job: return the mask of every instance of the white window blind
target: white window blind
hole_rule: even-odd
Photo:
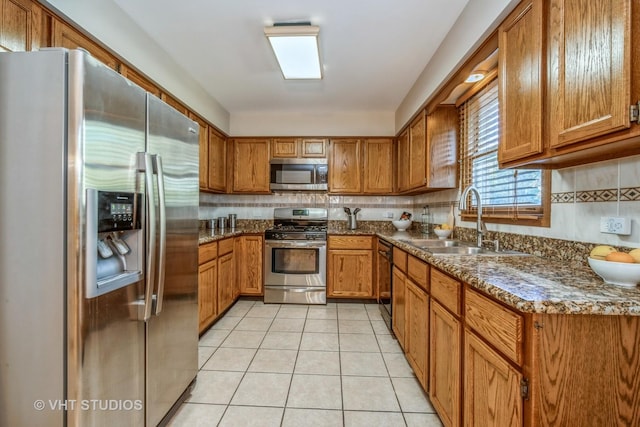
[[[497,156],[500,128],[497,78],[459,107],[460,119],[460,134],[462,158],[461,173],[462,188],[473,184],[481,194],[484,213],[490,216],[517,219],[522,217],[532,219],[542,215],[542,174],[540,170],[526,169],[499,169]],[[470,207],[475,208],[478,202],[472,197]]]

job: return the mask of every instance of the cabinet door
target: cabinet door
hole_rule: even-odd
[[[217,280],[218,279],[217,260],[213,260],[199,266],[198,289],[199,328],[199,333],[208,327],[217,314],[216,308]]]
[[[383,194],[388,194],[393,192],[393,140],[388,137],[383,139],[368,139],[364,141],[364,193]]]
[[[543,122],[543,47],[543,13],[542,0],[529,0],[521,3],[504,22],[499,29],[499,100],[501,131],[498,153],[499,160],[501,164],[539,154],[543,152],[542,130]]]
[[[406,293],[406,276],[395,265],[393,268],[392,295],[392,329],[397,339],[400,346],[405,350],[405,343]]]
[[[428,339],[429,301],[427,294],[410,280],[406,280],[406,309],[405,342],[405,349],[407,358],[417,378],[426,391],[428,388],[428,347],[429,343]]]
[[[129,80],[155,96],[160,97],[161,93],[160,89],[150,80],[135,70],[125,64],[121,64],[119,70],[121,74]],[[192,117],[190,117],[194,120],[199,121]]]
[[[27,0],[0,0],[0,52],[13,52],[37,50],[40,46],[41,28],[42,10],[37,3]]]
[[[523,425],[523,400],[520,394],[520,383],[523,376],[505,360],[474,334],[465,329],[464,374],[464,420],[465,426],[506,426],[515,427]]]
[[[269,183],[270,175],[269,163],[270,141],[267,139],[234,139],[234,145],[233,168],[233,191],[244,193],[269,193]]]
[[[427,177],[427,187],[432,188],[456,188],[458,166],[457,157],[458,112],[456,106],[445,106],[436,108],[427,118],[427,150],[428,154],[427,159],[428,170]]]
[[[234,291],[233,291],[235,279],[235,274],[234,253],[232,252],[218,258],[218,274],[217,305],[217,310],[218,314],[222,313],[225,310],[233,303],[233,297]]]
[[[426,182],[426,117],[423,110],[415,120],[411,124],[409,128],[409,150],[408,165],[409,169],[408,176],[408,189],[415,189],[424,186]]]
[[[372,298],[374,295],[373,282],[373,255],[371,250],[339,250],[328,250],[328,287],[327,292],[329,297],[359,297]]]
[[[208,149],[208,189],[217,192],[226,192],[227,176],[227,139],[213,128],[212,126],[209,126]]]
[[[331,139],[331,146],[329,164],[329,184],[330,192],[335,193],[358,193],[362,191],[362,171],[360,155],[361,151],[361,140],[357,139]]]
[[[190,112],[189,117],[198,123],[199,127],[199,187],[203,190],[208,190],[208,175],[209,139],[209,132],[208,125],[204,120]]]
[[[57,19],[53,19],[53,47],[62,47],[70,49],[82,48],[88,51],[91,55],[104,64],[117,71],[119,67],[119,63],[115,57],[102,47],[67,24]]]
[[[271,154],[272,158],[298,158],[298,152],[299,140],[295,138],[274,138],[271,143]]]
[[[236,281],[239,287],[239,293],[243,295],[262,295],[263,291],[263,237],[258,235],[245,235],[237,237],[235,243],[234,254],[238,259],[243,261],[237,263],[236,268]]]
[[[409,163],[409,134],[407,129],[398,136],[397,151],[398,149],[397,158],[397,181],[398,191],[402,192],[408,189],[409,183],[408,167]]]
[[[432,298],[430,312],[430,366],[429,397],[441,420],[446,427],[460,426],[461,402],[461,384],[460,380],[461,352],[461,325],[460,321],[440,305],[437,301]]]
[[[550,2],[549,43],[549,94],[550,108],[549,113],[550,147],[559,147],[629,127],[631,45],[631,0],[554,0]]]
[[[306,158],[323,158],[327,156],[326,149],[328,143],[327,139],[314,139],[306,138],[301,140],[301,157]]]

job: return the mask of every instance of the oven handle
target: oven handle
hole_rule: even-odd
[[[265,241],[266,246],[273,248],[321,248],[326,247],[326,242],[319,243],[313,242],[315,243],[300,242],[302,243],[294,243],[278,241]]]

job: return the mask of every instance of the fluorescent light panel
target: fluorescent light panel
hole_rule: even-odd
[[[278,25],[265,28],[265,34],[269,40],[283,75],[285,79],[321,79],[322,77],[319,54],[318,43],[318,39],[319,27],[308,25]]]

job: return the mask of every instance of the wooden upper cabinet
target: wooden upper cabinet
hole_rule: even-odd
[[[54,18],[53,23],[53,34],[52,43],[54,47],[62,47],[70,49],[74,49],[81,48],[86,50],[95,58],[109,67],[117,71],[119,67],[119,62],[115,56],[110,53],[104,48],[72,27],[60,20]]]
[[[397,183],[398,191],[401,192],[408,190],[409,179],[408,172],[409,146],[409,133],[407,129],[398,136],[397,145]]]
[[[164,92],[161,92],[160,99],[178,111],[186,116],[190,113],[187,107],[179,101],[170,95]]]
[[[499,98],[501,133],[498,157],[501,164],[543,153],[542,137],[543,115],[544,58],[543,53],[543,11],[542,0],[523,1],[509,16],[499,28]]]
[[[189,114],[189,118],[197,122],[199,126],[199,185],[200,189],[207,190],[208,188],[208,164],[209,142],[209,137],[208,124],[200,117],[190,112]]]
[[[269,193],[270,170],[269,165],[270,141],[269,139],[238,138],[233,140],[233,192],[252,193]]]
[[[325,158],[327,155],[327,151],[328,139],[323,139],[304,138],[300,140],[301,149],[300,150],[301,157],[306,158]]]
[[[227,138],[210,125],[208,129],[209,134],[208,139],[208,174],[207,187],[210,191],[219,192],[226,192],[227,186],[227,157],[228,153],[227,146]]]
[[[332,139],[330,143],[329,170],[329,187],[331,193],[360,193],[362,190],[362,178],[361,147],[362,141],[359,139]]]
[[[274,138],[271,142],[271,154],[272,158],[295,158],[299,157],[299,150],[300,140],[297,138]]]
[[[550,147],[557,148],[630,127],[629,108],[632,100],[630,94],[631,62],[631,0],[551,0],[549,11],[549,83]],[[634,1],[634,7],[638,8],[638,3]]]
[[[364,142],[364,175],[363,179],[364,189],[364,193],[373,194],[388,194],[393,192],[393,152],[394,148],[393,139],[389,138],[377,138],[373,139],[366,139]]]
[[[457,108],[453,105],[448,106],[441,106],[435,109],[427,118],[427,133],[426,137],[427,145],[427,187],[432,189],[441,188],[456,188],[457,184],[458,158],[457,152],[458,120],[458,113]]]
[[[42,14],[42,9],[37,3],[27,0],[0,0],[0,52],[13,52],[37,50],[40,46],[41,42]]]
[[[426,185],[426,165],[427,161],[426,154],[426,116],[423,110],[420,113],[409,126],[409,148],[408,159],[405,160],[408,166],[408,189],[414,189]]]
[[[161,97],[161,92],[159,88],[150,80],[137,71],[130,67],[122,63],[119,70],[122,75],[148,92],[158,97]],[[200,120],[192,119],[198,121],[200,124]]]

